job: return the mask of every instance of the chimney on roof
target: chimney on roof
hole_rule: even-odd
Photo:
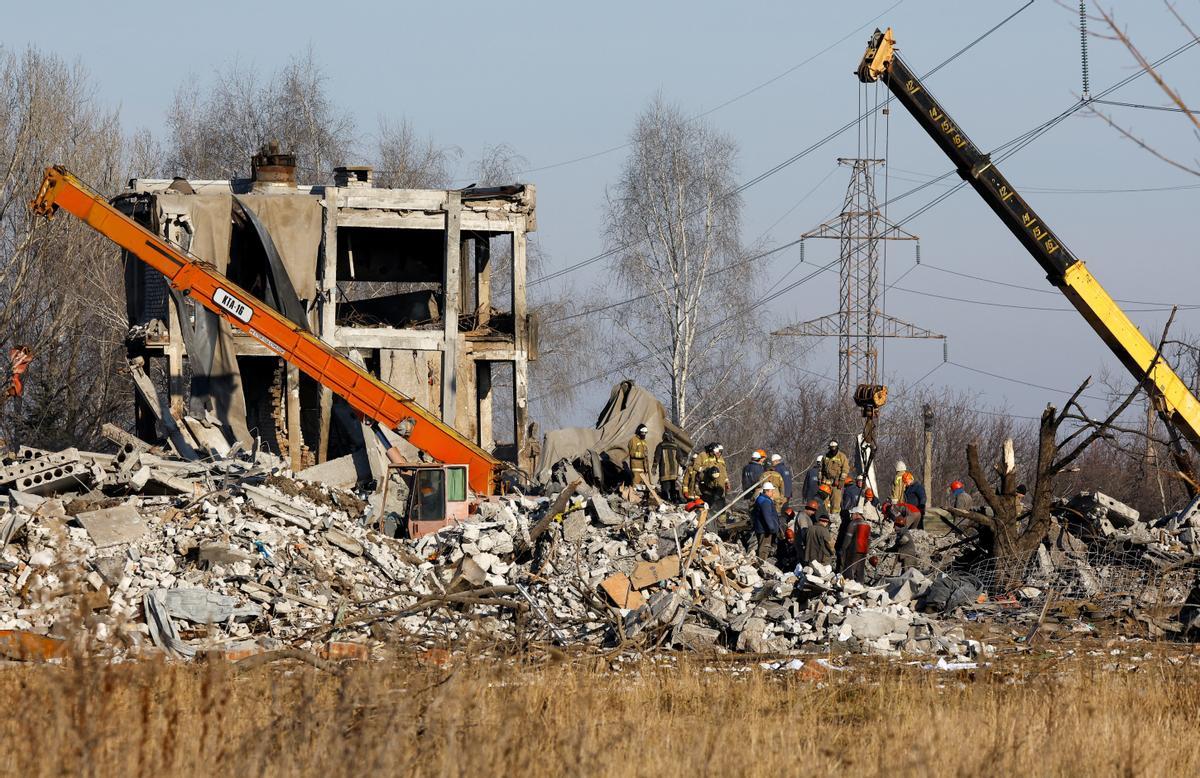
[[[253,189],[258,190],[283,188],[296,189],[296,158],[294,154],[281,153],[279,141],[272,141],[262,147],[259,152],[252,157],[252,171]]]
[[[368,188],[373,187],[373,168],[369,166],[341,166],[333,168],[334,182],[337,187],[364,187]]]

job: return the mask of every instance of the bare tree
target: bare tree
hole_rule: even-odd
[[[483,187],[513,184],[519,181],[518,169],[528,165],[528,160],[517,152],[510,144],[502,142],[492,145],[486,146],[473,166],[473,176],[476,184]]]
[[[752,289],[750,264],[743,262],[739,234],[741,199],[735,194],[734,165],[738,150],[732,139],[687,116],[658,96],[637,119],[631,138],[632,150],[617,184],[608,196],[605,233],[608,244],[616,253],[616,277],[625,291],[642,298],[620,310],[611,322],[633,343],[632,353],[642,355],[640,377],[667,396],[671,417],[698,434],[738,406],[749,393],[743,387],[730,394],[735,379],[745,377],[749,346],[755,342],[749,303]]]
[[[333,104],[326,91],[326,79],[310,48],[263,81],[255,72],[236,63],[215,74],[213,82],[206,91],[196,89],[194,76],[178,88],[167,118],[170,133],[166,163],[171,173],[196,178],[228,178],[248,176],[251,157],[266,143],[276,139],[284,150],[296,154],[301,175],[313,181],[325,180],[334,166],[347,160],[353,143],[354,123],[349,114]]]
[[[28,345],[36,355],[27,375],[25,396],[2,407],[5,439],[49,447],[85,444],[95,439],[102,421],[119,420],[128,407],[127,379],[120,372],[125,326],[120,257],[116,248],[77,220],[62,217],[49,221],[33,215],[28,206],[47,166],[60,163],[102,191],[114,191],[131,172],[131,159],[126,153],[117,114],[98,105],[93,85],[82,67],[32,49],[19,54],[0,48],[0,248],[0,346],[4,354],[15,345]]]
[[[450,164],[461,155],[461,148],[437,146],[431,137],[421,138],[407,118],[396,122],[381,117],[379,124],[377,151],[377,180],[379,186],[391,188],[448,188],[451,182]]]
[[[1119,42],[1132,57],[1139,67],[1145,71],[1171,104],[1168,110],[1177,112],[1187,123],[1194,139],[1200,137],[1200,116],[1185,101],[1180,91],[1166,80],[1140,49],[1124,27],[1118,23],[1114,11],[1098,5],[1098,14],[1089,18],[1102,23],[1107,33],[1093,33],[1094,37]],[[1189,162],[1182,161],[1177,153],[1157,148],[1137,134],[1134,129],[1117,121],[1111,114],[1100,110],[1093,103],[1088,110],[1102,119],[1124,137],[1162,161],[1173,167],[1196,176],[1200,176],[1200,159],[1193,157]],[[1163,3],[1181,27],[1193,40],[1200,37],[1171,1]]]

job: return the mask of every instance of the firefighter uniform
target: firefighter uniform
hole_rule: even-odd
[[[839,513],[841,508],[843,483],[850,472],[849,460],[843,452],[838,450],[831,453],[826,453],[821,464],[821,483],[830,485],[830,507],[834,514]]]
[[[787,499],[784,493],[784,483],[782,475],[771,466],[764,471],[763,476],[766,482],[772,483],[775,488],[771,495],[771,499],[775,504],[777,510],[781,510],[786,503]]]

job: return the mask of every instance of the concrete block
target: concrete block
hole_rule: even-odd
[[[624,519],[615,512],[604,495],[596,494],[591,497],[589,501],[588,506],[595,520],[602,525],[611,526],[623,523]]]
[[[147,533],[148,525],[134,507],[127,505],[76,514],[76,519],[87,531],[97,548],[104,548],[125,543],[135,543]]]
[[[894,617],[881,611],[861,611],[847,615],[843,625],[843,633],[847,628],[853,636],[866,641],[875,640],[897,630],[898,622]]]

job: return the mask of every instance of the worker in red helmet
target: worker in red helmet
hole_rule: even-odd
[[[973,510],[976,506],[974,500],[966,490],[964,483],[959,480],[955,480],[950,484],[949,491],[949,507],[956,508],[962,510]]]

